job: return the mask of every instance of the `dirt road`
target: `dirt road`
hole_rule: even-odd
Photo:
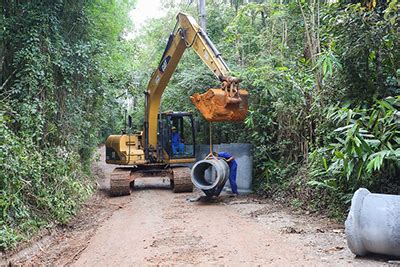
[[[94,168],[97,173],[100,191],[87,203],[79,215],[66,227],[57,229],[8,259],[6,262],[30,264],[47,264],[85,266],[146,265],[168,264],[247,265],[303,266],[328,265],[332,266],[345,265],[381,266],[387,264],[385,259],[356,259],[347,248],[342,225],[338,225],[313,215],[298,215],[269,201],[250,196],[240,196],[236,198],[222,197],[213,203],[195,202],[188,202],[187,198],[200,193],[184,194],[173,194],[169,187],[169,182],[161,179],[145,180],[136,183],[134,191],[131,196],[110,198],[102,190],[108,188],[108,177],[113,167],[103,163],[104,153],[101,160]]]

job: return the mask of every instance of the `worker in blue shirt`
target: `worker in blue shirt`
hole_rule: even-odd
[[[237,170],[237,163],[235,159],[234,159],[232,155],[226,152],[220,152],[218,153],[214,152],[211,154],[207,155],[206,159],[212,159],[212,157],[216,158],[214,157],[222,158],[227,162],[230,169],[230,173],[229,178],[230,183],[232,192],[232,196],[236,196],[238,195],[238,191],[236,182]],[[210,199],[214,196],[219,196],[224,186],[224,184],[216,188],[209,192],[205,192],[207,196],[198,196],[194,198],[187,199],[191,202],[200,201],[201,199],[205,199],[207,201],[212,200]]]
[[[226,152],[220,152],[216,154],[219,155],[217,156],[225,159],[225,160],[228,164],[230,168],[230,172],[229,181],[231,186],[232,192],[234,195],[238,195],[237,184],[236,185],[237,167],[237,163],[235,159],[234,159],[232,155]]]
[[[171,138],[172,146],[172,151],[173,155],[179,154],[183,154],[184,152],[184,145],[183,140],[177,130],[175,126],[174,126],[171,128],[172,132]]]

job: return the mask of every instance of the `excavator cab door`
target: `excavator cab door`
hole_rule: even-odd
[[[195,158],[195,135],[194,122],[192,114],[187,112],[167,112],[160,114],[159,120],[159,143],[163,151],[167,153],[170,159],[178,159]]]

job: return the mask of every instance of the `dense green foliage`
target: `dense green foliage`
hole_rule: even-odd
[[[317,1],[256,1],[245,4],[241,1],[216,1],[207,1],[207,32],[222,53],[233,73],[243,79],[242,86],[250,91],[251,99],[249,116],[244,123],[219,123],[213,125],[213,142],[249,142],[253,144],[255,187],[261,194],[288,199],[297,206],[328,211],[333,215],[342,216],[353,192],[360,187],[366,187],[376,192],[400,193],[399,127],[400,61],[400,30],[399,3],[395,0],[384,2],[374,1],[326,3]],[[188,51],[182,59],[163,97],[163,110],[194,110],[187,98],[194,92],[203,92],[208,88],[218,85],[217,81],[192,51]],[[185,4],[166,4],[168,14],[165,18],[153,19],[135,41],[139,42],[144,38],[153,45],[140,48],[149,57],[137,58],[137,66],[152,64],[145,73],[150,73],[157,65],[168,34],[161,25],[169,25],[172,30],[171,19],[179,10],[197,16],[196,5]],[[204,123],[203,132],[198,141],[207,143],[208,125]],[[139,82],[147,81],[148,76],[140,75]]]
[[[129,21],[127,15],[131,5],[130,1],[63,1],[4,1],[2,18],[1,65],[0,164],[0,209],[0,248],[9,248],[34,233],[41,227],[46,226],[49,222],[64,223],[77,211],[79,204],[89,196],[93,188],[93,182],[88,176],[93,154],[103,135],[110,133],[121,120],[121,108],[115,97],[119,93],[118,89],[128,83],[131,71],[128,54],[132,54],[133,45],[121,41],[121,36]]]

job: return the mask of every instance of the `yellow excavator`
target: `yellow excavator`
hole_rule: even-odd
[[[145,177],[165,177],[169,178],[173,192],[191,192],[193,187],[190,177],[190,169],[186,164],[195,162],[195,130],[193,118],[191,112],[168,112],[160,113],[160,103],[162,95],[185,50],[191,47],[222,83],[221,88],[210,89],[204,94],[197,93],[190,97],[192,102],[207,121],[213,122],[218,121],[242,121],[246,116],[248,109],[248,92],[239,88],[240,79],[231,76],[229,69],[220,54],[207,35],[190,15],[179,13],[177,17],[177,22],[169,38],[158,67],[152,75],[145,93],[145,110],[143,131],[135,134],[110,135],[106,141],[106,163],[122,165],[112,172],[110,180],[110,191],[112,195],[128,195],[133,187],[135,179]],[[129,128],[132,121],[128,120]],[[177,141],[179,146],[175,146]]]

